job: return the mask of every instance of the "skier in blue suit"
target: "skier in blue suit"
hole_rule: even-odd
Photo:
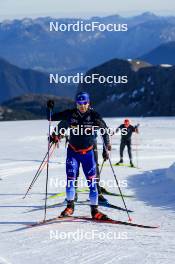
[[[71,128],[70,133],[70,137],[68,146],[67,151],[66,166],[67,182],[66,190],[67,202],[67,206],[60,216],[71,216],[74,212],[75,184],[79,169],[80,164],[82,164],[83,171],[86,177],[90,191],[89,197],[90,197],[91,212],[92,218],[97,219],[108,219],[107,215],[104,214],[98,210],[98,191],[96,179],[96,165],[93,148],[95,138],[93,129],[100,128],[105,129],[107,128],[106,124],[99,114],[90,107],[90,99],[88,93],[84,92],[81,92],[76,95],[76,108],[66,110],[62,112],[52,114],[52,121],[66,120],[68,124],[69,128]],[[105,145],[106,153],[106,157],[111,149],[109,137],[106,130],[103,136],[103,140]],[[54,103],[51,99],[47,103],[48,109],[53,109]],[[75,133],[75,129],[79,129],[79,133]]]

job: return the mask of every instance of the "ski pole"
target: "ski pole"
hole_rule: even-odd
[[[111,170],[112,168],[113,175],[117,184],[120,194],[122,198],[123,203],[126,210],[126,212],[128,216],[128,221],[130,221],[131,223],[132,219],[129,214],[125,201],[120,187],[119,184],[119,183],[116,176],[112,163],[110,157],[108,159],[110,164]],[[108,151],[105,144],[103,137],[101,136],[104,147],[106,152],[108,152]]]
[[[119,183],[116,176],[114,169],[112,165],[111,159],[109,157],[109,161],[113,174],[113,175],[117,184],[120,194],[122,198],[123,203],[125,207],[128,217],[128,219],[131,223],[132,220],[130,216],[125,202],[121,189],[119,185]]]
[[[104,158],[100,169],[99,176],[100,176],[105,162]]]
[[[137,124],[136,129],[137,127],[137,134],[135,138],[136,152],[137,168],[139,167],[138,160],[138,135],[139,131],[138,133],[138,128],[140,125],[141,124]]]
[[[27,191],[24,196],[23,199],[25,199],[29,191],[30,191],[38,177],[42,171],[43,167],[44,169],[43,165],[48,154],[48,152],[47,152],[43,159],[43,160],[40,165],[31,183],[28,189],[27,190]],[[50,148],[51,150],[51,148],[53,144],[51,144]]]
[[[111,144],[112,146],[112,134],[110,137]],[[110,153],[110,157],[112,160],[112,150]]]
[[[43,164],[43,165],[39,172],[38,173],[37,178],[39,177],[39,176],[42,172],[44,168],[47,163],[47,159]],[[49,157],[50,159],[52,155],[56,147],[56,144],[55,144],[49,156],[51,156]],[[33,185],[31,186],[33,186],[36,180],[38,179],[36,179],[33,183]]]
[[[67,135],[66,134],[65,139],[65,148],[67,148],[67,143],[68,145],[69,139]]]
[[[98,169],[99,173],[98,178],[96,178],[99,186],[100,191],[101,189],[100,184],[100,180],[101,174],[105,160],[103,158],[103,161],[99,170],[99,164],[96,165]]]
[[[136,135],[136,155],[137,165],[137,169],[139,167],[138,160],[138,135]]]
[[[47,168],[46,179],[45,194],[45,204],[44,217],[44,221],[46,220],[46,216],[47,204],[48,188],[48,184],[49,168],[49,163],[50,155],[49,157],[50,147],[50,138],[51,124],[52,110],[53,109],[49,108],[49,135],[48,144],[48,148],[47,163]]]

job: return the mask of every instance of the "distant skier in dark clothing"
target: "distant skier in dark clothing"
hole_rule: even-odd
[[[71,128],[69,142],[67,150],[66,168],[67,180],[66,192],[67,200],[67,206],[60,216],[69,216],[73,214],[74,210],[75,187],[75,183],[79,169],[80,164],[82,164],[83,170],[87,180],[90,191],[89,198],[90,196],[91,212],[92,218],[97,219],[108,219],[108,217],[104,214],[98,210],[98,192],[96,180],[96,165],[93,148],[95,138],[92,132],[94,127],[106,129],[107,127],[104,121],[97,112],[90,108],[90,101],[89,96],[86,92],[82,92],[76,95],[76,108],[66,110],[62,112],[57,113],[53,113],[51,118],[53,121],[66,120],[68,123],[69,128]],[[106,132],[103,136],[102,135],[107,152],[111,150],[109,136]],[[48,101],[47,106],[49,109],[53,109],[53,101]],[[79,128],[79,134],[77,132]],[[49,114],[48,117],[49,120]]]
[[[126,146],[127,146],[129,159],[130,159],[130,163],[131,167],[135,167],[134,166],[132,159],[132,156],[131,139],[133,132],[138,133],[138,130],[139,124],[135,125],[137,126],[132,126],[129,119],[125,119],[123,124],[122,124],[118,127],[116,131],[122,130],[121,131],[121,135],[120,152],[120,161],[115,164],[118,165],[119,165],[123,163],[123,154],[125,147]]]

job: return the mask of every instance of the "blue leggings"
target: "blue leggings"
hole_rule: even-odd
[[[80,162],[82,165],[83,171],[86,177],[90,191],[90,192],[89,196],[91,205],[98,205],[98,193],[96,179],[96,164],[94,156],[94,151],[92,150],[89,151],[85,154],[81,154],[72,150],[69,146],[67,152],[66,166],[67,182],[66,190],[67,200],[74,200],[75,196],[75,183],[77,176],[79,172]]]

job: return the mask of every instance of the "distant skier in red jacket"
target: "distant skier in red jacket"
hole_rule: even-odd
[[[131,167],[135,167],[134,166],[132,159],[132,156],[131,139],[133,132],[138,133],[140,132],[138,130],[139,124],[135,125],[137,126],[132,126],[129,119],[125,119],[123,124],[120,125],[116,131],[121,130],[121,135],[120,152],[120,161],[115,164],[117,165],[121,165],[119,164],[123,163],[123,154],[125,147],[126,146],[127,146],[129,159],[130,159],[130,163]]]

